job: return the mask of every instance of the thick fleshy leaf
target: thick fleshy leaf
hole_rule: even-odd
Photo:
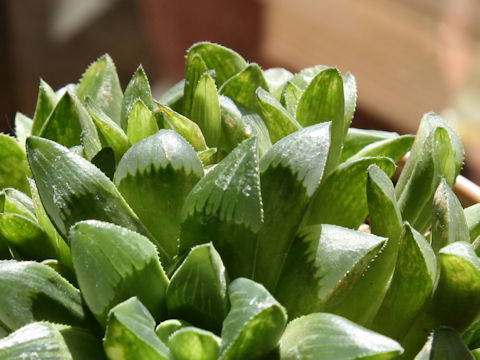
[[[436,253],[445,246],[456,241],[461,241],[470,242],[470,238],[469,231],[462,206],[453,191],[443,178],[434,194],[433,205],[433,210],[431,236],[431,243],[432,247]]]
[[[119,304],[110,311],[103,346],[107,357],[111,360],[115,360],[119,359],[126,360],[148,359],[169,360],[171,359],[169,348],[156,336],[154,329],[155,325],[155,320],[146,308],[137,298],[134,297]]]
[[[0,201],[1,203],[0,212],[9,213],[19,214],[24,216],[32,220],[36,220],[35,210],[34,205],[32,199],[19,190],[12,188],[4,188],[0,193]]]
[[[472,243],[480,236],[480,204],[476,204],[464,209],[464,213],[469,231],[470,239]]]
[[[345,135],[345,120],[344,111],[345,103],[342,77],[337,69],[330,68],[319,72],[311,81],[305,89],[298,102],[296,113],[296,120],[303,126],[308,126],[323,122],[331,122],[331,143],[327,168],[327,174],[335,168],[339,161]]]
[[[74,154],[64,147],[54,142],[37,137],[30,137],[27,141],[27,152],[29,161],[41,200],[47,214],[61,235],[66,239],[71,225],[82,220],[95,219],[114,223],[148,235],[148,232],[120,194],[113,183],[99,169],[83,158]]]
[[[21,113],[17,112],[15,116],[15,135],[17,139],[17,140],[23,149],[25,146],[25,141],[27,137],[31,135],[32,130],[33,120],[27,116]]]
[[[264,77],[266,81],[271,94],[272,94],[277,101],[280,101],[282,94],[284,88],[287,82],[293,78],[293,74],[289,71],[283,68],[269,68],[263,72]]]
[[[281,360],[313,360],[317,359],[328,360],[353,360],[362,359],[381,360],[394,359],[404,352],[402,348],[396,341],[367,329],[339,316],[325,313],[314,313],[294,320],[288,325],[280,341]]]
[[[200,54],[194,54],[192,55],[187,55],[185,72],[184,95],[183,114],[190,119],[194,98],[195,89],[201,77],[208,69]],[[163,105],[169,106],[165,104]]]
[[[222,343],[220,349],[219,360],[234,359],[246,359],[259,358],[263,355],[267,354],[275,348],[285,328],[287,321],[287,315],[285,309],[270,294],[263,286],[251,280],[243,278],[238,278],[230,284],[228,291],[231,305],[231,309],[226,318],[223,324],[222,333]]]
[[[56,329],[54,325],[46,322],[34,322],[23,327],[10,334],[9,336],[0,340],[0,358],[5,360],[32,359],[73,360],[78,358],[72,356],[66,343],[60,332]]]
[[[285,108],[292,116],[296,116],[296,112],[299,100],[302,95],[302,90],[290,81],[288,81],[284,87],[280,101]]]
[[[209,149],[197,152],[198,157],[200,160],[203,166],[206,167],[212,165],[216,163],[215,159],[218,153],[217,148],[209,148]]]
[[[183,79],[173,86],[162,95],[158,100],[158,102],[174,110],[174,111],[181,112],[184,106],[184,90],[186,79]]]
[[[190,118],[196,123],[198,124],[205,138],[206,143],[210,147],[214,147],[218,146],[222,131],[220,107],[217,91],[213,78],[207,73],[204,73],[200,78],[195,88],[193,96],[193,104]]]
[[[330,67],[323,65],[316,65],[314,66],[305,68],[295,74],[291,81],[294,84],[300,89],[304,91],[309,84],[310,84],[315,77],[317,75],[324,70],[328,69]]]
[[[358,95],[357,94],[357,83],[355,77],[352,73],[348,72],[342,77],[343,81],[344,97],[344,137],[346,136],[352,122],[356,107]]]
[[[253,269],[255,248],[256,244],[255,239],[263,220],[263,213],[256,139],[250,138],[243,142],[204,177],[195,186],[186,199],[183,211],[180,241],[180,254],[184,253],[197,244],[212,242],[216,249],[220,253],[229,273],[232,278],[243,276],[251,276]]]
[[[465,242],[457,241],[443,248],[439,252],[439,258],[441,267],[440,276],[432,301],[432,311],[434,317],[438,323],[453,327],[460,332],[470,325],[480,312],[480,259],[476,254],[471,244]]]
[[[162,130],[131,147],[125,154],[118,166],[115,174],[114,181],[119,190],[138,216],[155,238],[157,246],[162,249],[162,261],[169,261],[178,253],[178,239],[180,232],[181,212],[185,199],[193,187],[203,175],[202,165],[192,146],[173,130]],[[164,253],[167,257],[163,258]]]
[[[28,260],[40,260],[56,258],[56,251],[55,244],[52,244],[48,236],[36,221],[19,214],[7,213],[0,213],[0,235],[7,243],[10,248],[23,259]]]
[[[128,117],[127,126],[127,136],[129,141],[132,145],[142,140],[147,137],[156,133],[159,129],[155,118],[153,114],[142,101],[139,99],[132,104]]]
[[[77,95],[81,102],[85,102],[86,96],[91,97],[101,111],[118,124],[120,125],[121,107],[123,95],[120,83],[114,62],[107,53],[91,64],[82,76],[77,89]]]
[[[280,140],[284,137],[300,129],[301,125],[283,107],[277,99],[267,91],[262,88],[257,88],[256,94],[259,104],[262,116],[268,129],[272,143],[274,143]]]
[[[268,89],[268,86],[263,75],[263,71],[257,64],[253,63],[246,66],[243,70],[226,81],[219,90],[221,94],[230,98],[236,103],[252,110],[258,110],[258,104],[255,92],[259,86],[264,89]]]
[[[415,228],[421,232],[425,231],[430,225],[432,214],[432,205],[433,197],[442,177],[446,180],[447,184],[452,186],[460,170],[464,158],[463,147],[458,137],[442,118],[433,113],[427,113],[423,117],[414,143],[412,147],[411,154],[401,174],[396,186],[396,193],[403,218]]]
[[[97,334],[90,330],[84,328],[74,327],[66,325],[57,324],[53,324],[54,328],[60,332],[74,360],[105,360],[105,355],[102,346],[102,340]]]
[[[191,325],[187,322],[183,320],[173,319],[170,319],[163,321],[156,327],[155,331],[156,335],[160,338],[160,340],[166,344],[168,343],[168,340],[171,335],[178,330],[184,327],[190,326]]]
[[[256,260],[254,278],[273,292],[278,281],[286,256],[303,217],[309,200],[316,190],[323,176],[327,160],[330,142],[330,123],[324,123],[305,128],[289,135],[276,143],[263,157],[260,163],[262,195],[265,218],[258,237],[255,258]]]
[[[172,129],[184,137],[193,147],[196,151],[200,151],[208,149],[204,137],[198,125],[189,119],[184,116],[165,106],[157,102],[156,103],[164,117],[165,122],[166,120],[165,128]]]
[[[29,174],[28,164],[26,160],[25,152],[17,141],[9,135],[0,133],[0,189],[7,187],[13,187],[27,194],[29,193],[29,188],[27,178]]]
[[[54,91],[46,82],[41,79],[40,82],[38,95],[37,102],[33,119],[32,130],[32,135],[38,136],[45,122],[50,115],[57,103],[57,97]]]
[[[397,133],[384,131],[370,130],[361,129],[353,128],[349,128],[347,134],[345,138],[343,149],[341,157],[340,162],[344,162],[349,158],[357,153],[368,145],[378,141],[387,140],[391,140],[399,136]]]
[[[97,153],[91,160],[91,163],[99,169],[112,181],[114,174],[116,166],[115,155],[113,149],[110,147],[105,147]]]
[[[139,66],[128,84],[124,94],[123,100],[121,106],[121,117],[120,124],[122,129],[126,130],[128,125],[128,118],[132,107],[137,100],[141,100],[151,112],[154,110],[154,105],[150,85],[148,79],[142,66]]]
[[[217,360],[221,341],[221,339],[212,333],[195,327],[186,327],[177,331],[169,338],[168,345],[173,357],[177,360]]]
[[[384,157],[368,157],[346,162],[341,164],[331,173],[324,179],[320,187],[311,201],[309,209],[304,220],[304,225],[311,225],[324,223],[337,225],[355,229],[364,221],[368,213],[367,195],[366,193],[367,171],[368,167],[375,164],[389,176],[392,176],[395,170],[395,165],[391,159]]]
[[[431,294],[437,278],[437,261],[434,253],[431,247],[425,238],[408,224],[405,224],[398,251],[398,256],[394,274],[389,288],[386,294],[382,305],[372,325],[372,329],[386,335],[397,339],[401,337],[412,323],[413,320]]]
[[[116,123],[97,106],[90,97],[87,96],[85,100],[86,107],[94,122],[106,142],[108,146],[112,148],[115,154],[117,163],[130,146],[127,136],[120,126]]]
[[[250,128],[253,135],[257,138],[259,155],[261,157],[271,148],[272,144],[269,134],[269,131],[260,115],[257,113],[245,113],[242,117],[243,122]]]
[[[166,314],[165,303],[165,296],[168,280],[160,264],[155,246],[146,238],[135,232],[112,224],[96,221],[82,221],[74,225],[71,229],[69,239],[72,252],[72,258],[79,285],[82,295],[90,309],[101,325],[105,326],[108,312],[117,304],[133,296],[137,296],[153,315],[157,319]]]
[[[186,62],[188,65],[194,56],[198,54],[206,65],[208,69],[216,71],[216,82],[218,88],[226,81],[234,75],[244,69],[247,65],[246,61],[237,53],[230,49],[220,45],[208,42],[200,42],[195,44],[188,50]]]
[[[382,156],[391,158],[395,163],[402,159],[405,154],[409,151],[413,143],[414,139],[414,135],[402,135],[394,138],[378,141],[368,145],[351,157],[350,156],[349,161],[360,158],[364,157],[377,156]]]
[[[355,288],[355,284],[359,282],[374,258],[378,256],[387,239],[377,236],[332,225],[318,225],[305,228],[299,234],[289,253],[283,273],[275,294],[281,303],[285,305],[291,317],[295,317],[317,311],[335,312],[349,316],[355,316],[356,307],[349,302],[357,298],[350,298],[350,292]]]
[[[228,301],[226,292],[227,288],[227,283],[225,269],[219,254],[218,254],[211,243],[197,246],[192,249],[184,261],[172,276],[167,292],[167,306],[169,315],[180,318],[200,327],[206,329],[219,333],[228,310]]]
[[[101,146],[97,131],[92,119],[84,107],[73,93],[67,91],[58,102],[42,128],[40,132],[40,136],[47,139],[52,140],[66,147],[71,147],[81,145],[84,147],[84,152],[89,160],[101,149]]]
[[[43,320],[80,326],[85,323],[86,319],[80,292],[76,289],[49,266],[34,262],[23,261],[19,262],[12,260],[0,261],[0,322],[2,326],[10,331],[15,330],[31,322]]]
[[[415,360],[473,360],[475,359],[462,340],[460,334],[452,328],[445,327],[441,327],[434,330],[420,352],[415,358]]]

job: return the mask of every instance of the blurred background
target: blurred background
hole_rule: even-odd
[[[294,71],[316,64],[336,65],[342,72],[350,71],[356,76],[359,90],[359,102],[353,126],[391,130],[401,133],[415,133],[423,113],[432,110],[443,115],[462,137],[467,151],[466,175],[479,184],[480,180],[480,24],[480,0],[295,0],[41,0],[0,0],[0,131],[12,132],[15,113],[19,111],[29,116],[33,115],[40,76],[54,88],[78,80],[88,65],[103,53],[109,53],[115,61],[123,88],[141,62],[150,80],[155,97],[184,77],[184,56],[189,46],[196,41],[205,40],[214,41],[235,49],[249,61],[259,63],[263,68],[282,66]]]

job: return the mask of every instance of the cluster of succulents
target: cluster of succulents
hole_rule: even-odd
[[[358,98],[355,77],[328,66],[309,67],[295,74],[281,68],[264,70],[223,46],[202,41],[187,50],[185,78],[158,99],[154,99],[144,70],[140,66],[123,92],[112,59],[106,54],[90,65],[79,81],[55,92],[44,80],[40,83],[37,106],[33,118],[18,113],[15,120],[15,137],[0,133],[0,355],[1,359],[168,359],[175,360],[218,359],[480,359],[480,261],[479,257],[480,207],[463,208],[452,189],[465,157],[460,139],[436,113],[425,114],[416,136],[350,128]],[[398,162],[411,151],[398,181],[391,182]]]

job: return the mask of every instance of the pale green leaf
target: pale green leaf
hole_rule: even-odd
[[[186,79],[183,79],[177,83],[164,93],[158,100],[158,102],[174,110],[174,111],[181,112],[184,106],[184,90]]]
[[[13,187],[27,194],[29,193],[29,188],[27,178],[30,173],[26,157],[25,152],[16,140],[12,137],[6,134],[0,133],[0,189],[8,187]]]
[[[160,339],[160,340],[166,344],[168,343],[168,340],[171,335],[178,330],[182,328],[190,325],[189,323],[183,320],[172,319],[168,319],[168,320],[163,321],[157,326],[155,330],[156,334]]]
[[[54,91],[46,82],[41,79],[40,82],[37,100],[37,102],[33,119],[32,130],[32,135],[38,136],[45,122],[50,115],[57,103],[57,97]]]
[[[168,345],[172,354],[176,360],[217,360],[221,341],[221,339],[212,333],[195,327],[185,327],[175,332],[169,339]]]
[[[129,141],[132,145],[140,141],[149,136],[154,134],[159,131],[159,129],[155,118],[153,114],[142,101],[138,98],[132,105],[128,116],[127,129],[126,133]]]
[[[395,163],[402,159],[405,154],[409,151],[413,143],[415,137],[412,135],[403,135],[389,139],[377,141],[373,143],[366,146],[354,155],[347,159],[350,161],[364,157],[377,156],[382,156],[391,158]]]
[[[15,135],[17,140],[22,147],[23,149],[25,146],[25,142],[27,137],[31,135],[32,130],[33,120],[27,116],[21,113],[17,112],[15,116]]]
[[[123,100],[121,104],[121,111],[120,124],[122,129],[126,130],[128,125],[128,120],[131,109],[133,105],[137,100],[141,100],[151,112],[154,110],[154,105],[150,85],[148,79],[142,66],[139,66],[128,84],[124,94]]]
[[[357,83],[355,77],[352,73],[348,72],[342,76],[343,81],[344,95],[344,102],[345,106],[344,111],[344,137],[346,136],[352,122],[356,107],[358,95],[357,92]]]
[[[349,128],[346,137],[345,137],[343,149],[341,157],[340,162],[343,162],[360,151],[368,145],[378,141],[387,140],[391,140],[399,136],[397,133],[392,132],[372,130],[368,130],[353,128]]]
[[[284,87],[280,101],[285,108],[292,116],[296,116],[296,113],[299,100],[301,98],[303,91],[290,81],[288,81]]]
[[[201,77],[208,69],[200,54],[190,54],[190,52],[187,56],[185,68],[185,80],[183,92],[184,92],[184,99],[183,108],[182,114],[189,118],[191,117],[191,114],[194,100],[194,96],[195,90],[199,81]],[[164,103],[160,101],[163,105],[170,106]]]
[[[9,213],[13,213],[22,215],[32,220],[36,221],[35,208],[32,199],[19,190],[12,188],[6,188],[0,191],[1,200],[3,208],[0,208],[0,212]]]
[[[283,68],[269,68],[263,72],[264,77],[268,85],[268,87],[271,93],[277,101],[280,101],[282,94],[284,88],[287,82],[293,78],[293,74],[289,71]]]

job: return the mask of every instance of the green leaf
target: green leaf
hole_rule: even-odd
[[[442,177],[444,177],[448,185],[452,186],[462,166],[464,155],[462,145],[458,137],[442,118],[433,113],[427,113],[423,117],[414,143],[412,147],[411,154],[401,174],[396,186],[396,193],[403,218],[419,231],[424,232],[430,225],[432,214],[432,205],[433,197]]]
[[[349,162],[350,161],[364,157],[377,156],[382,156],[391,158],[395,163],[402,159],[405,154],[409,151],[413,143],[415,137],[412,135],[403,135],[389,139],[377,141],[364,147],[364,148],[349,158]]]
[[[309,201],[316,190],[323,176],[327,160],[330,142],[330,123],[324,123],[305,128],[289,135],[276,143],[272,147],[263,157],[260,163],[262,195],[265,220],[259,234],[255,257],[256,259],[254,279],[260,282],[273,292],[278,281],[286,256],[303,217]]]
[[[27,152],[29,161],[42,203],[48,216],[62,237],[67,238],[70,227],[78,221],[92,219],[106,221],[123,226],[143,234],[151,236],[120,194],[113,183],[96,167],[86,160],[70,151],[57,143],[37,137],[30,137],[27,141]]]
[[[174,110],[174,111],[181,112],[184,106],[184,90],[186,79],[183,79],[173,86],[162,95],[158,100],[158,102]]]
[[[178,253],[178,239],[180,232],[181,212],[185,199],[193,187],[203,175],[202,165],[197,155],[190,144],[176,132],[163,129],[131,147],[125,154],[118,166],[115,174],[114,181],[118,189],[139,217],[142,222],[155,237],[157,246],[162,250],[162,261],[169,261]]]
[[[105,356],[102,345],[102,340],[90,330],[65,325],[53,324],[54,328],[60,332],[74,360],[104,360]]]
[[[326,360],[350,360],[363,359],[380,360],[393,359],[402,354],[403,349],[396,341],[362,327],[348,320],[336,315],[323,313],[315,313],[296,319],[289,323],[280,341],[281,359],[290,360],[298,359],[307,360],[321,359]]]
[[[29,193],[29,188],[27,178],[29,174],[28,164],[26,160],[25,152],[17,141],[12,137],[8,135],[0,133],[0,189],[7,187],[13,187],[27,194]]]
[[[134,104],[137,100],[141,100],[151,112],[154,110],[154,105],[150,85],[148,79],[142,66],[139,66],[128,84],[124,94],[123,100],[121,104],[121,109],[120,124],[122,129],[126,130],[128,125],[128,120],[131,109]]]
[[[258,144],[259,156],[261,157],[270,149],[272,145],[269,134],[268,129],[260,115],[256,113],[245,113],[242,117],[243,122],[250,128],[253,135],[257,138]]]
[[[169,315],[184,319],[197,326],[219,333],[228,310],[227,289],[227,283],[224,265],[221,258],[211,243],[197,246],[192,249],[184,261],[172,276],[167,292],[167,306]]]
[[[107,143],[113,150],[115,155],[117,163],[130,146],[127,136],[120,126],[116,123],[97,106],[88,95],[85,99],[85,105],[95,124]]]
[[[190,118],[196,123],[197,123],[205,137],[206,142],[209,147],[217,147],[222,133],[220,107],[217,91],[214,80],[208,73],[204,73],[200,78],[195,88],[193,96],[193,103]]]
[[[480,204],[476,204],[464,209],[464,213],[466,220],[469,232],[470,237],[470,241],[473,243],[480,235]]]
[[[301,125],[283,107],[278,100],[273,97],[270,93],[262,88],[258,88],[256,91],[256,95],[260,106],[262,116],[268,129],[272,142],[275,143],[291,133],[301,129]]]
[[[197,152],[198,157],[200,160],[203,166],[206,167],[215,164],[215,158],[217,155],[217,148],[209,148],[209,149]]]
[[[50,115],[57,103],[57,97],[53,89],[44,81],[40,78],[40,82],[38,95],[37,102],[33,119],[32,130],[32,135],[38,136],[39,135],[44,124]]]
[[[329,68],[328,66],[322,65],[316,65],[314,66],[305,68],[296,74],[294,76],[291,81],[296,86],[303,91],[305,90],[307,86],[311,83],[315,76],[319,74],[321,72]]]
[[[2,260],[0,264],[0,322],[4,328],[10,331],[15,330],[31,322],[43,320],[81,326],[87,321],[80,292],[76,289],[49,266],[33,262],[25,261],[19,262],[11,260]]]
[[[157,326],[155,330],[156,334],[160,339],[160,340],[166,344],[168,343],[168,340],[171,335],[178,330],[184,327],[190,326],[191,325],[187,322],[183,320],[172,319],[168,319],[168,320],[163,321]]]
[[[197,183],[186,199],[183,211],[179,253],[184,253],[197,244],[212,242],[216,249],[221,255],[231,277],[250,276],[253,270],[255,247],[255,235],[258,231],[263,220],[262,199],[260,191],[260,181],[256,138],[250,138],[242,143]]]
[[[36,221],[35,211],[33,201],[26,195],[22,192],[16,189],[12,188],[5,188],[0,192],[0,196],[2,196],[2,208],[0,208],[0,212],[9,213],[13,213],[22,215]]]
[[[41,359],[64,360],[69,360],[76,359],[71,354],[60,332],[56,330],[54,325],[46,322],[34,322],[23,327],[14,332],[7,337],[0,340],[0,358],[6,360],[29,359]]]
[[[101,150],[91,159],[91,163],[99,169],[112,181],[114,175],[115,169],[115,155],[113,149],[109,147],[106,147]]]
[[[470,242],[470,238],[468,226],[465,217],[462,206],[453,191],[443,178],[435,193],[433,201],[433,208],[431,236],[431,243],[432,247],[436,253],[445,246],[456,241],[463,241]]]
[[[304,225],[310,225],[326,223],[356,229],[365,219],[368,213],[367,194],[366,195],[367,171],[368,167],[375,163],[381,169],[386,172],[388,176],[392,176],[395,170],[395,165],[390,158],[383,157],[367,157],[342,163],[331,173],[324,179],[318,190],[312,200],[308,211],[304,220]]]
[[[327,173],[331,172],[339,162],[345,135],[345,121],[344,112],[345,105],[343,85],[343,80],[341,75],[337,69],[330,68],[319,72],[311,81],[302,94],[298,102],[296,113],[296,120],[303,126],[307,126],[323,122],[331,122],[331,146],[327,168]]]
[[[225,81],[245,68],[247,65],[246,61],[237,53],[230,49],[220,45],[208,42],[200,42],[195,44],[188,50],[186,62],[187,64],[191,63],[193,57],[198,54],[206,65],[208,69],[215,70],[217,87],[220,87]]]
[[[238,278],[230,284],[228,291],[231,305],[231,309],[226,318],[223,324],[222,333],[222,343],[220,349],[219,360],[234,359],[249,359],[258,358],[267,354],[275,348],[285,328],[287,321],[287,315],[285,310],[270,294],[263,286],[251,280],[243,278]]]
[[[223,135],[220,139],[219,150],[218,155],[219,159],[222,159],[242,142],[248,138],[254,135],[253,130],[244,120],[243,115],[235,103],[228,97],[221,95],[219,96],[222,127]]]
[[[165,301],[165,296],[168,280],[160,264],[155,246],[146,238],[135,232],[112,224],[96,221],[83,221],[75,224],[71,229],[69,238],[72,252],[72,258],[79,285],[86,303],[101,325],[105,326],[108,312],[116,305],[133,296],[137,296],[153,315],[157,319],[166,314]]]
[[[21,113],[17,112],[15,116],[15,133],[17,140],[23,149],[25,146],[25,142],[27,137],[31,135],[32,130],[33,120],[27,116]]]
[[[340,162],[344,162],[349,158],[357,153],[368,145],[378,141],[395,139],[399,134],[392,132],[372,130],[368,130],[353,128],[349,128],[346,137],[345,137],[343,150],[341,156]]]
[[[434,253],[431,247],[425,238],[406,222],[400,242],[395,270],[390,286],[386,294],[382,305],[372,325],[372,329],[394,338],[400,338],[411,325],[413,320],[429,297],[436,282],[437,276],[437,261]]]
[[[166,345],[157,337],[154,331],[155,323],[154,319],[147,309],[137,298],[134,297],[119,304],[110,311],[103,345],[106,354],[109,359],[114,360],[120,359],[125,360],[148,359],[171,360],[170,352]]]
[[[185,138],[193,147],[197,151],[207,150],[207,146],[203,135],[198,125],[189,119],[169,108],[157,102],[156,103],[162,113],[167,124],[166,128],[170,128],[174,130]]]
[[[299,100],[301,98],[303,91],[290,81],[288,81],[284,87],[280,101],[285,108],[292,116],[296,116],[296,113]]]
[[[226,81],[219,89],[219,93],[232,99],[236,103],[246,107],[252,110],[258,110],[258,104],[255,92],[259,86],[260,87],[267,90],[268,86],[263,76],[263,71],[257,64],[253,63],[250,64],[237,74]]]
[[[439,327],[433,331],[428,340],[420,352],[415,358],[415,360],[474,360],[473,356],[463,342],[459,334],[453,329],[446,327]]]
[[[175,359],[180,360],[217,360],[221,341],[222,340],[211,332],[193,327],[185,327],[175,332],[169,339],[168,345],[171,352]]]
[[[55,244],[51,243],[49,238],[36,221],[22,215],[9,213],[0,213],[0,236],[7,242],[9,247],[17,253],[22,259],[31,260],[40,260],[56,258],[56,253]]]
[[[128,116],[127,135],[129,141],[132,145],[149,136],[154,134],[159,131],[159,129],[155,118],[153,114],[146,106],[141,100],[136,100],[131,107],[130,111]]]
[[[284,88],[287,82],[293,78],[293,74],[289,71],[283,68],[268,68],[270,69],[264,70],[263,74],[271,93],[277,101],[280,101],[282,94]]]
[[[346,136],[351,125],[356,108],[357,100],[358,96],[357,91],[357,85],[356,80],[354,75],[348,72],[342,77],[343,81],[344,97],[344,105],[345,103],[344,112],[344,137]]]
[[[91,97],[101,111],[118,124],[120,124],[121,108],[123,97],[122,90],[114,62],[107,53],[91,64],[82,76],[77,89],[77,95],[80,100],[85,103],[86,96]]]
[[[355,316],[356,307],[349,302],[357,300],[349,294],[365,273],[375,257],[379,255],[387,239],[377,236],[332,225],[318,225],[305,228],[299,234],[288,256],[281,280],[275,294],[281,303],[285,305],[290,315],[294,317],[317,311],[334,312],[343,316]]]
[[[200,54],[195,54],[191,55],[190,53],[187,55],[185,72],[184,95],[183,114],[190,119],[194,100],[194,96],[195,90],[199,81],[202,76],[208,69]],[[169,106],[165,104],[163,105]]]
[[[39,136],[56,142],[67,147],[71,147],[79,145],[83,145],[86,156],[90,160],[101,148],[101,146],[97,131],[92,119],[84,107],[73,93],[67,91],[58,102],[42,128]]]

